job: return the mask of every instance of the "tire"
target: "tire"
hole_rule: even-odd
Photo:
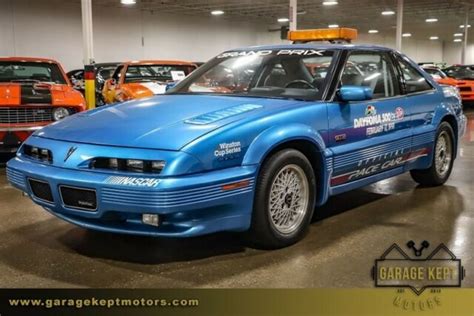
[[[249,233],[250,242],[258,248],[273,249],[285,247],[295,243],[303,238],[309,227],[315,206],[316,190],[316,179],[310,161],[300,152],[293,149],[285,149],[275,153],[264,162],[257,180],[251,226]],[[290,208],[296,213],[291,217]],[[283,191],[277,195],[278,188]],[[292,183],[292,187],[287,186]]]
[[[452,171],[455,154],[455,139],[453,130],[450,124],[446,122],[442,122],[439,127],[436,135],[436,139],[434,147],[433,159],[430,168],[426,169],[421,169],[411,170],[410,173],[412,177],[415,181],[423,186],[438,186],[444,184],[448,179]]]

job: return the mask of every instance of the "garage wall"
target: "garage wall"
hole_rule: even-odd
[[[95,57],[97,62],[120,61],[131,59],[150,59],[155,58],[182,59],[196,61],[204,61],[224,50],[244,46],[283,43],[278,32],[269,32],[267,25],[228,21],[220,17],[205,16],[201,17],[164,15],[157,12],[143,12],[137,9],[94,7],[93,12]],[[55,58],[63,63],[66,69],[70,69],[82,67],[82,34],[80,5],[57,0],[0,0],[0,55],[34,56]],[[458,63],[460,58],[459,45],[448,44],[443,46],[442,41],[416,40],[408,38],[403,41],[403,51],[417,61],[426,61]],[[360,34],[358,43],[369,43],[393,47],[395,43],[394,36]],[[470,45],[469,58],[474,63],[474,45]]]
[[[93,7],[94,42],[95,58],[97,62],[132,60],[137,59],[182,59],[196,61],[205,61],[224,50],[237,47],[261,44],[268,38],[267,27],[258,24],[234,22],[218,17],[195,18],[197,17],[164,15],[156,12],[143,12],[138,9]],[[55,1],[11,0],[0,0],[0,55],[51,57],[61,61],[66,69],[82,67],[82,37],[81,14],[79,5]]]
[[[461,63],[461,57],[462,43],[450,43],[445,45],[443,49],[443,53],[445,60],[448,64],[457,64]],[[474,64],[474,42],[470,43],[468,43],[468,47],[466,57],[466,64]],[[474,34],[471,32],[469,36],[470,37],[474,37]]]

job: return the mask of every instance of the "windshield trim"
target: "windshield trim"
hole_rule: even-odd
[[[217,61],[225,60],[220,56],[232,52],[240,52],[259,51],[259,49],[255,50],[250,49],[246,50],[232,50],[226,51],[216,56],[194,71],[183,80],[167,91],[165,94],[172,95],[174,94],[179,95],[212,95],[227,96],[248,97],[263,98],[289,100],[310,101],[321,101],[326,100],[332,79],[333,81],[334,72],[338,62],[341,50],[334,48],[334,49],[325,47],[320,49],[319,48],[309,47],[308,49],[317,51],[318,50],[326,52],[331,52],[332,56],[330,64],[328,67],[328,74],[324,79],[322,86],[322,90],[320,90],[317,97],[308,97],[292,95],[282,96],[260,95],[236,93],[236,94],[231,93],[205,92],[181,92],[179,91],[185,88],[189,88],[195,80],[207,72],[213,67],[219,64]],[[261,51],[267,51],[271,49],[263,49]],[[312,57],[302,55],[301,58],[308,57]],[[291,50],[291,48],[284,48],[287,50]],[[228,57],[227,59],[236,57]]]

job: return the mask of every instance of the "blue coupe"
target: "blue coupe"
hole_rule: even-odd
[[[11,184],[26,193],[33,201],[61,219],[86,228],[109,232],[156,236],[187,237],[222,231],[246,231],[257,246],[269,248],[285,247],[301,239],[307,230],[314,211],[331,196],[407,172],[420,184],[426,186],[442,185],[449,177],[456,157],[459,139],[465,131],[466,119],[463,113],[457,88],[440,85],[403,54],[384,47],[336,44],[292,44],[294,45],[254,47],[224,52],[196,70],[164,95],[136,101],[129,101],[77,114],[39,130],[25,142],[7,166],[7,175]]]

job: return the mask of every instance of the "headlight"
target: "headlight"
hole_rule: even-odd
[[[68,109],[61,107],[53,110],[53,113],[52,111],[54,121],[58,121],[65,118],[66,117],[70,115],[70,113]]]
[[[91,160],[89,167],[93,169],[104,169],[124,171],[134,172],[153,173],[158,174],[162,171],[165,166],[165,161],[159,160],[150,160],[130,159],[112,158],[98,157]]]

